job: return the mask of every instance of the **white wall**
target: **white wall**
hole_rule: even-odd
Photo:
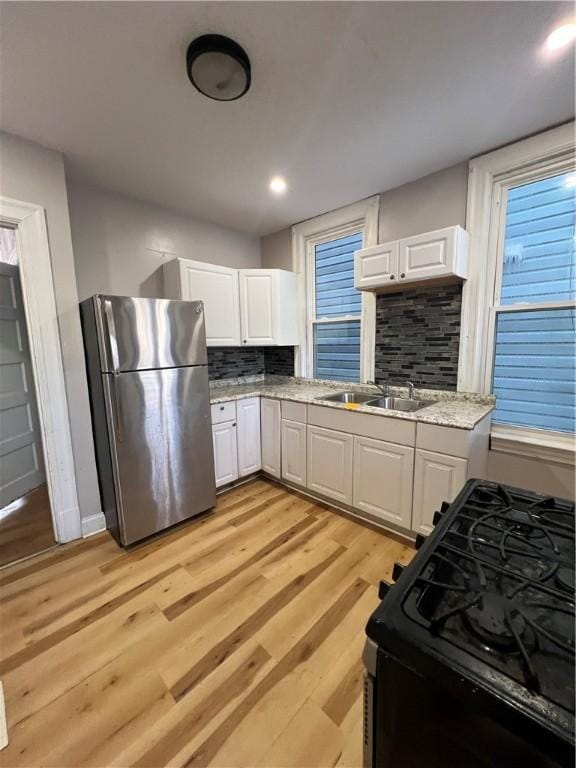
[[[573,466],[540,460],[511,454],[499,451],[491,450],[489,454],[488,479],[531,490],[540,493],[575,500],[575,470]]]
[[[45,208],[64,371],[70,419],[72,445],[80,510],[84,518],[101,512],[96,470],[83,348],[78,308],[78,302],[63,158],[61,154],[9,134],[0,133],[0,194],[20,201],[39,205]]]
[[[151,297],[163,297],[162,264],[177,256],[236,267],[260,267],[260,239],[236,231],[99,188],[70,180],[68,187],[74,256],[80,301],[96,293]]]

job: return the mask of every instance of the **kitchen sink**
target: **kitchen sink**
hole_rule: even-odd
[[[389,410],[393,410],[407,412],[411,412],[419,410],[427,406],[432,404],[433,401],[417,400],[413,399],[388,396],[390,397],[381,397],[364,402],[368,406]]]
[[[327,396],[324,395],[317,398],[319,400],[342,403],[348,403],[365,404],[369,401],[374,399],[373,394],[369,394],[353,392],[340,392],[333,395]]]

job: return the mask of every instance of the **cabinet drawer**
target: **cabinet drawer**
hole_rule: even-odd
[[[282,401],[282,418],[288,420],[302,423],[306,423],[307,419],[307,407],[305,403],[301,403],[288,401]]]
[[[236,420],[236,401],[229,401],[227,402],[219,403],[211,405],[211,414],[212,424],[216,424]]]

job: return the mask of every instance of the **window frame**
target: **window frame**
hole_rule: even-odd
[[[470,161],[467,213],[467,229],[470,235],[469,279],[464,283],[459,363],[458,390],[491,393],[495,346],[495,329],[497,315],[503,312],[535,311],[545,309],[563,309],[576,307],[576,301],[547,302],[530,304],[499,304],[501,290],[507,194],[509,188],[575,169],[575,155],[576,143],[572,122]],[[574,464],[574,437],[566,433],[509,425],[493,424],[491,430],[494,448],[504,451],[506,445],[510,446],[508,452],[564,463]]]
[[[378,227],[379,195],[369,198],[293,226],[292,233],[293,270],[298,276],[299,308],[299,334],[300,344],[295,351],[295,372],[297,376],[312,378],[314,374],[314,325],[318,323],[360,321],[360,383],[374,380],[375,348],[376,296],[370,292],[362,291],[362,305],[360,315],[349,315],[337,317],[317,318],[315,310],[315,247],[322,243],[359,232],[363,235],[363,247],[377,244]]]

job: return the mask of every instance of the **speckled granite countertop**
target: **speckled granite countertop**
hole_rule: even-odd
[[[343,391],[366,392],[378,397],[380,393],[373,387],[342,382],[330,382],[282,377],[256,377],[249,379],[225,380],[211,383],[210,402],[214,404],[257,396],[262,396],[274,399],[289,400],[339,409],[350,410],[345,404],[323,400],[322,397]],[[436,390],[418,389],[414,393],[417,399],[434,401],[430,405],[411,413],[370,407],[362,404],[354,407],[353,412],[396,418],[424,423],[470,430],[494,409],[495,401],[494,396]],[[407,389],[400,387],[391,387],[391,394],[397,396],[407,396]]]

